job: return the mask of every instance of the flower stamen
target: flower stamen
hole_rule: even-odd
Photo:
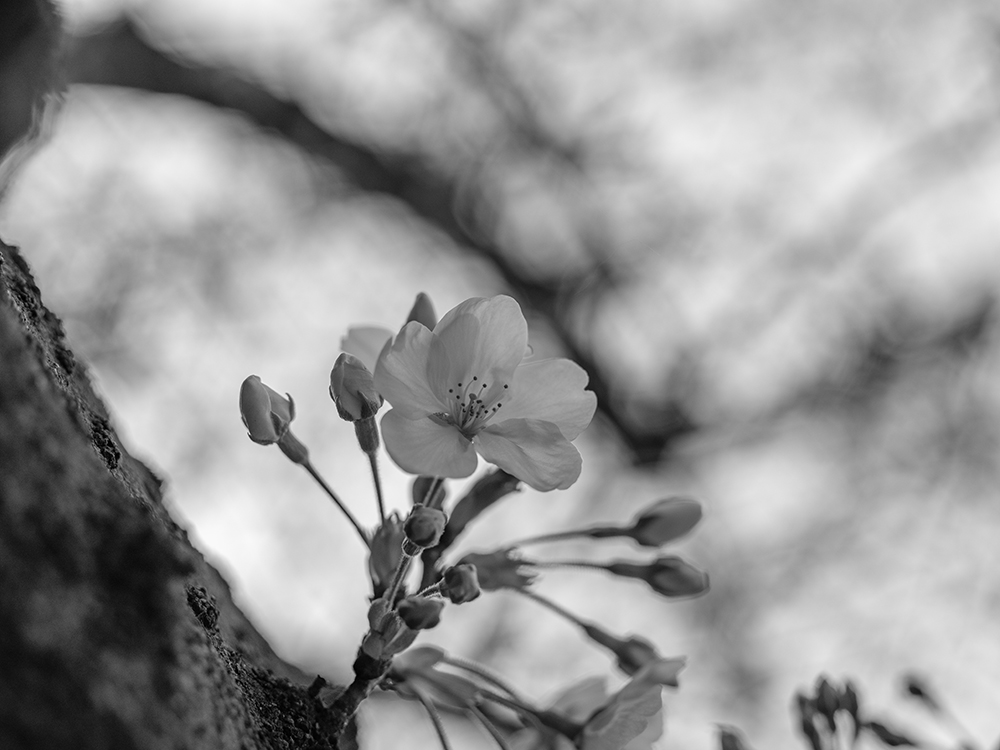
[[[470,381],[458,382],[455,387],[448,389],[448,393],[454,396],[455,400],[448,414],[440,413],[439,417],[457,427],[470,439],[494,416],[502,405],[501,400],[489,401],[483,398],[490,385],[480,380],[475,374]],[[509,384],[504,384],[503,388],[509,391]]]

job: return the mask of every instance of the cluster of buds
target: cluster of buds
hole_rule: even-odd
[[[849,679],[841,686],[837,686],[822,674],[817,680],[812,696],[800,691],[794,697],[799,729],[813,750],[831,750],[839,746],[838,734],[849,734],[849,744],[853,745],[863,728],[868,728],[877,736],[885,727],[877,722],[871,727],[860,717],[860,706],[858,693]]]
[[[369,630],[361,642],[360,653],[375,661],[382,664],[410,646],[416,638],[416,629],[409,628],[399,614],[383,599],[378,599],[370,606],[368,614]]]
[[[240,414],[253,442],[277,446],[294,462],[306,468],[354,526],[369,551],[368,569],[373,589],[367,627],[354,664],[355,680],[336,700],[336,712],[345,723],[374,687],[393,689],[423,702],[434,719],[433,703],[466,709],[490,730],[482,705],[484,698],[520,715],[542,731],[546,746],[556,741],[551,731],[584,748],[612,748],[626,737],[653,737],[650,708],[660,706],[660,688],[675,687],[685,658],[663,658],[652,643],[634,634],[621,637],[581,619],[533,590],[540,568],[563,566],[586,567],[645,582],[654,592],[670,598],[696,596],[708,590],[708,575],[675,555],[662,555],[651,560],[571,561],[527,560],[518,552],[521,546],[570,538],[629,538],[643,548],[658,548],[686,535],[701,521],[702,507],[695,499],[674,497],[661,500],[638,514],[628,525],[607,525],[537,536],[490,552],[470,553],[455,562],[445,559],[457,539],[482,512],[520,488],[521,480],[539,489],[569,486],[530,474],[534,480],[498,469],[482,476],[462,498],[448,505],[451,517],[443,510],[448,500],[442,477],[420,476],[414,481],[412,506],[406,517],[386,512],[376,458],[384,437],[389,454],[398,461],[389,428],[380,436],[376,416],[385,403],[371,370],[375,371],[394,408],[400,408],[390,390],[393,367],[381,358],[377,367],[372,353],[395,351],[392,332],[375,328],[355,329],[330,372],[329,394],[340,417],[353,424],[358,444],[371,463],[380,522],[373,531],[364,529],[312,466],[307,449],[289,430],[295,415],[295,403],[250,375],[243,383],[240,395]],[[631,678],[618,693],[598,699],[585,716],[573,717],[553,709],[538,710],[520,701],[513,690],[492,691],[503,684],[482,666],[451,659],[438,649],[408,651],[420,631],[438,626],[446,603],[463,604],[476,600],[482,591],[510,590],[534,600],[578,626],[591,640],[614,654],[618,668]],[[434,329],[438,321],[427,295],[419,295],[408,317],[409,331]],[[509,310],[513,300],[469,300],[461,310]],[[406,581],[411,563],[419,559],[423,567],[420,586],[408,591]],[[815,715],[827,716],[829,697],[804,704]],[[594,409],[593,395],[586,397],[580,384],[579,404]],[[572,483],[579,472],[579,459],[574,474],[570,465],[563,478]],[[568,416],[566,423],[576,435],[581,428]],[[456,325],[449,313],[441,325]],[[464,676],[446,669],[458,665]],[[495,337],[482,339],[492,346]]]

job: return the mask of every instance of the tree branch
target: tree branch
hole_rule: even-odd
[[[379,151],[373,146],[324,130],[296,103],[281,100],[235,72],[184,63],[150,46],[132,23],[125,21],[107,27],[94,34],[73,39],[66,57],[70,82],[130,87],[146,91],[186,96],[211,105],[240,112],[264,130],[273,131],[310,154],[330,162],[360,191],[390,196],[408,207],[412,212],[460,246],[487,259],[521,302],[546,319],[568,354],[588,372],[591,388],[597,394],[600,412],[639,464],[657,463],[672,443],[697,428],[678,399],[669,397],[654,403],[635,403],[635,397],[616,385],[612,374],[602,367],[585,337],[574,332],[573,319],[579,307],[595,297],[594,276],[591,272],[555,279],[533,278],[508,257],[492,230],[472,214],[459,216],[456,211],[468,189],[439,170],[422,154]]]

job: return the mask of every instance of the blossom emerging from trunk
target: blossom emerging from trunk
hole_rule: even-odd
[[[502,296],[469,299],[448,312],[432,330],[417,321],[410,321],[382,351],[375,369],[375,388],[394,407],[381,419],[383,438],[388,453],[401,468],[411,473],[454,478],[467,477],[477,469],[477,454],[540,491],[568,488],[579,478],[582,457],[571,442],[589,425],[596,408],[596,396],[585,388],[588,379],[584,370],[567,358],[523,362],[527,344],[527,324],[515,299]]]

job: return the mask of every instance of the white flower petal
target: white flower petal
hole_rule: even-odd
[[[509,390],[510,396],[503,400],[503,406],[499,415],[506,419],[524,418],[545,420],[557,424],[566,439],[573,440],[589,425],[595,412],[597,403],[595,394],[584,389],[588,381],[588,375],[579,365],[567,359],[560,358],[524,363],[516,370]]]
[[[478,459],[471,442],[452,426],[439,424],[428,418],[412,420],[406,418],[396,409],[392,409],[381,420],[382,437],[387,451],[396,464],[409,473],[440,477],[461,478],[471,475],[477,467]]]
[[[346,336],[342,337],[340,344],[341,350],[358,357],[370,372],[374,372],[378,357],[387,342],[392,339],[393,333],[390,329],[374,326],[350,327]]]
[[[510,384],[515,369],[522,360],[527,344],[527,324],[517,302],[511,297],[500,295],[490,298],[474,298],[461,303],[446,314],[434,329],[435,336],[439,339],[441,348],[447,353],[448,371],[434,367],[430,377],[439,395],[446,393],[450,387],[468,389],[471,379],[488,386],[477,396],[490,403],[503,392],[503,384]]]
[[[489,423],[474,439],[477,450],[488,461],[496,465],[540,491],[568,488],[577,480],[581,472],[582,460],[578,451],[563,435],[558,426],[550,422],[532,419],[510,419],[497,424]]]
[[[433,336],[432,332],[418,322],[410,322],[403,328],[390,345],[386,345],[378,359],[374,372],[374,383],[377,391],[403,416],[412,420],[443,411],[445,407],[432,391],[427,378],[428,364]]]

